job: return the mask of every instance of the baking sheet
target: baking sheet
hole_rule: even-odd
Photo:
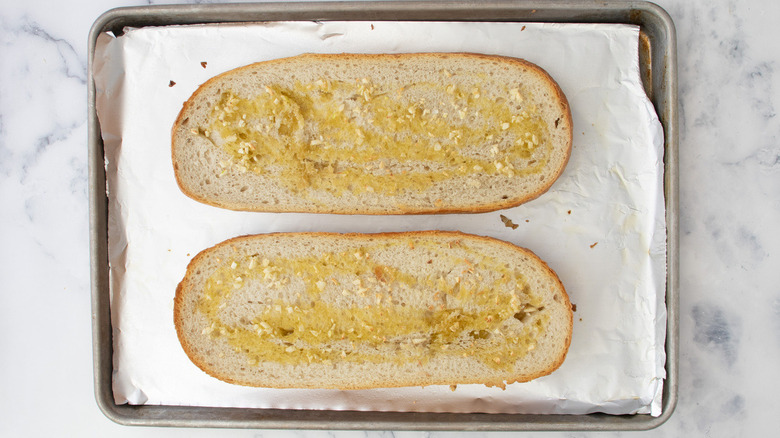
[[[659,413],[663,377],[665,244],[662,180],[663,137],[660,124],[639,83],[636,26],[499,23],[302,22],[244,26],[237,25],[148,28],[130,31],[116,39],[106,35],[99,37],[94,64],[98,109],[106,151],[110,206],[109,228],[115,368],[114,391],[116,403],[447,412],[558,413]],[[206,79],[228,69],[255,61],[305,52],[343,52],[473,51],[523,57],[544,67],[556,78],[571,102],[575,125],[574,150],[568,168],[549,192],[534,202],[513,209],[477,215],[361,217],[226,212],[194,202],[177,191],[170,162],[170,127],[183,101]],[[574,336],[569,355],[561,370],[533,382],[509,385],[507,390],[462,384],[455,393],[444,387],[357,391],[266,390],[236,387],[211,379],[190,363],[177,343],[171,315],[173,293],[192,254],[221,240],[243,233],[314,230],[368,232],[419,229],[449,229],[493,236],[531,248],[557,271],[576,305]],[[516,231],[504,227],[498,216],[502,213],[521,225]]]

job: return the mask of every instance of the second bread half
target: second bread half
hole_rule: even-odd
[[[479,383],[494,386],[531,380],[551,373],[563,363],[571,340],[572,311],[568,295],[554,271],[530,251],[492,238],[445,231],[369,234],[285,233],[237,237],[203,251],[193,259],[177,289],[173,317],[181,345],[192,361],[206,373],[229,383],[251,386],[285,388],[332,388],[349,389]]]

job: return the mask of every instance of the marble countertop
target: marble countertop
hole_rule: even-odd
[[[776,24],[780,3],[768,0],[751,1],[658,0],[674,19],[678,34],[680,150],[680,321],[679,402],[672,419],[646,436],[771,436],[778,426],[780,382],[775,371],[780,365],[780,142],[780,125],[774,104],[780,101],[780,77],[775,77],[775,68],[780,65],[780,51],[773,48],[780,31]],[[112,7],[148,4],[132,0],[68,0],[60,2],[4,2],[0,12],[0,208],[0,340],[1,436],[134,436],[155,437],[196,436],[277,437],[394,437],[450,436],[454,433],[207,430],[126,427],[111,422],[99,411],[93,394],[90,308],[87,155],[87,34],[94,19]],[[590,436],[596,433],[544,433],[552,437]],[[621,436],[629,433],[608,432],[598,436]],[[462,436],[483,436],[474,432]]]

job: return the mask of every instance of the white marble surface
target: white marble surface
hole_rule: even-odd
[[[773,47],[780,36],[776,22],[780,4],[771,0],[738,1],[666,0],[658,2],[673,16],[678,32],[680,115],[680,216],[681,246],[679,404],[671,420],[646,436],[771,436],[777,433],[780,385],[775,372],[780,362],[780,132],[775,103],[780,102],[779,51]],[[91,24],[102,12],[112,7],[145,4],[137,1],[83,0],[17,2],[2,0],[0,11],[0,256],[0,389],[0,436],[131,436],[162,437],[187,436],[286,437],[435,437],[455,435],[451,433],[204,430],[118,426],[103,416],[94,401],[92,379],[88,238],[86,88],[87,33]],[[631,433],[545,433],[550,437],[623,436]],[[485,434],[463,433],[471,437]]]

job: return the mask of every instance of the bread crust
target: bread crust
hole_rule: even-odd
[[[552,269],[530,250],[493,238],[449,231],[419,231],[415,232],[397,232],[370,234],[350,233],[345,234],[317,232],[279,233],[239,236],[220,243],[197,254],[188,265],[186,274],[177,287],[174,302],[173,320],[182,348],[193,363],[210,376],[232,384],[255,387],[280,388],[309,388],[364,389],[438,385],[483,384],[487,386],[504,388],[507,384],[529,381],[550,374],[561,366],[564,361],[572,339],[573,317],[569,298],[561,281]],[[238,245],[255,242],[259,240],[280,238],[313,241],[326,238],[364,242],[415,239],[439,241],[443,238],[457,241],[480,242],[503,247],[534,260],[536,265],[546,270],[545,274],[554,285],[556,300],[565,311],[564,318],[556,323],[562,324],[564,336],[556,341],[559,354],[544,367],[521,375],[506,374],[499,377],[472,376],[468,378],[403,376],[395,380],[374,377],[364,373],[335,385],[328,382],[291,382],[287,379],[271,379],[260,376],[249,378],[236,377],[235,373],[221,369],[209,360],[215,359],[204,355],[191,339],[193,333],[186,328],[188,318],[192,318],[192,313],[188,313],[186,301],[193,299],[190,295],[197,292],[200,285],[192,281],[193,272],[204,268],[204,262],[216,251],[227,249],[234,253]],[[289,370],[296,369],[298,373],[304,365],[289,365]],[[364,372],[371,369],[372,364],[362,364]],[[262,368],[265,363],[261,362],[257,367]]]
[[[568,101],[559,85],[544,69],[526,60],[504,56],[462,52],[452,53],[359,54],[304,54],[293,57],[265,61],[236,68],[211,78],[199,87],[183,105],[172,128],[172,148],[171,155],[177,184],[183,193],[196,201],[216,207],[239,211],[346,214],[380,215],[385,214],[428,214],[481,213],[514,207],[535,199],[547,192],[563,172],[571,156],[573,137],[573,121]],[[181,128],[192,113],[199,95],[213,86],[227,81],[231,78],[262,69],[294,62],[315,65],[320,62],[361,62],[373,60],[395,61],[399,62],[418,58],[446,59],[460,56],[463,60],[499,62],[509,68],[529,72],[543,80],[552,95],[549,100],[558,110],[559,117],[555,122],[555,128],[561,127],[567,133],[559,144],[555,145],[556,150],[564,156],[557,164],[548,178],[539,183],[534,191],[527,193],[518,192],[505,197],[497,196],[491,203],[474,203],[461,205],[453,203],[418,205],[395,201],[389,198],[371,207],[360,202],[348,206],[330,205],[309,206],[295,205],[278,205],[255,202],[235,201],[216,196],[208,196],[197,190],[182,176],[180,151],[189,131]],[[464,195],[470,188],[464,187]]]

